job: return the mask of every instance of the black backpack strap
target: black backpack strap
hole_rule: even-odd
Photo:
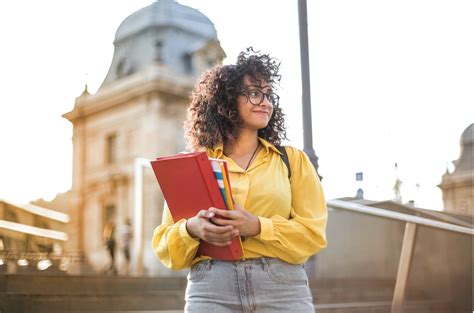
[[[276,147],[281,154],[282,155],[280,155],[283,161],[287,168],[288,172],[288,179],[291,179],[291,170],[288,155],[285,147],[283,146],[276,146]]]

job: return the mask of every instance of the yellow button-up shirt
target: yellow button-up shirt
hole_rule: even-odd
[[[228,163],[230,180],[234,202],[258,217],[261,225],[261,231],[259,235],[247,238],[243,242],[244,258],[274,257],[293,264],[302,264],[312,255],[326,247],[327,243],[325,233],[327,218],[327,209],[321,184],[313,166],[304,152],[292,147],[287,147],[287,151],[291,170],[291,177],[289,181],[287,169],[278,150],[270,143],[263,139],[258,138],[263,146],[248,169],[244,170],[231,159],[224,155],[222,145],[207,151],[209,157],[225,159]],[[186,220],[173,221],[169,209],[165,207],[163,213],[162,224],[155,229],[152,241],[152,247],[155,253],[166,267],[177,270],[185,268],[210,257],[204,256],[195,256],[199,245],[199,240],[191,237],[186,230]]]

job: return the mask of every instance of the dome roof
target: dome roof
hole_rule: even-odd
[[[146,28],[164,26],[174,26],[203,36],[210,39],[217,39],[217,34],[213,23],[203,14],[197,10],[180,4],[173,0],[159,0],[148,6],[137,11],[129,16],[122,22],[117,31],[115,37],[115,41],[119,41]]]
[[[474,127],[474,123],[471,124],[471,125],[466,128],[461,136],[461,145],[463,145],[470,144],[474,142],[474,133],[473,131]]]

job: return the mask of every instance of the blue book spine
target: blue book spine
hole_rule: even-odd
[[[227,200],[225,192],[225,188],[223,180],[223,176],[220,165],[219,164],[217,160],[215,160],[211,159],[210,162],[211,162],[211,166],[213,170],[215,176],[221,193],[225,203],[226,203],[227,206]]]

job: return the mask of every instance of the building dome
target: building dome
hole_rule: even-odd
[[[460,144],[463,145],[472,144],[474,141],[474,133],[473,131],[474,127],[474,123],[473,123],[465,129],[461,137],[461,141]]]
[[[181,75],[190,78],[197,76],[212,65],[221,62],[225,55],[217,38],[217,33],[213,23],[200,11],[180,4],[173,0],[159,0],[133,13],[124,20],[117,29],[114,42],[114,53],[109,70],[99,90],[105,86],[110,85],[135,74],[149,76],[150,71],[163,73],[167,70],[173,72],[172,76]]]
[[[473,147],[474,143],[473,132],[474,124],[472,124],[466,128],[462,134],[460,140],[460,156],[458,160],[453,161],[455,165],[455,170],[452,175],[460,175],[458,174],[465,175],[462,173],[467,173],[472,176],[474,153]]]
[[[146,7],[141,9],[127,17],[121,24],[118,29],[115,36],[115,42],[120,41],[145,29],[155,27],[176,27],[204,37],[208,39],[217,39],[217,33],[213,23],[203,14],[197,10],[180,4],[173,0],[159,0]]]
[[[474,123],[471,123],[463,132],[460,139],[460,155],[458,159],[454,161],[455,169],[452,173],[447,172],[443,175],[441,184],[439,186],[443,192],[443,198],[445,210],[469,216],[473,215],[474,205],[472,197],[473,183],[474,146],[474,140],[473,135]]]

